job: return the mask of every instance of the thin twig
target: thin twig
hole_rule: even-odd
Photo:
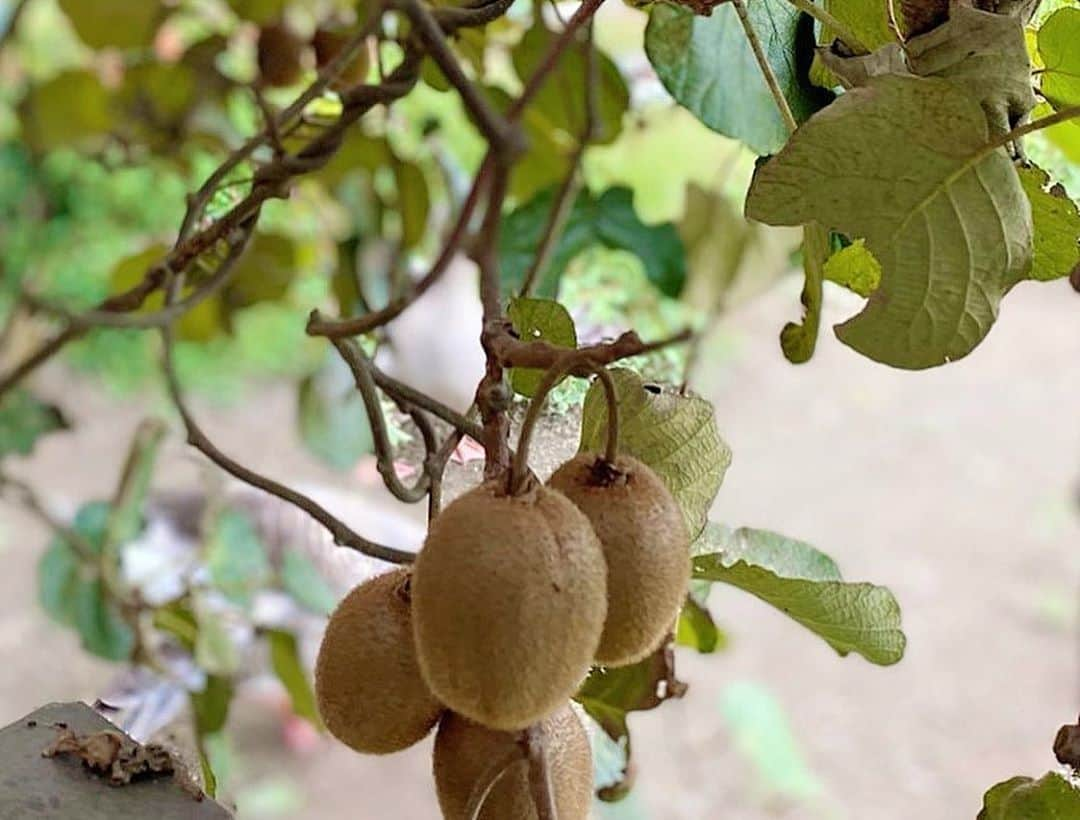
[[[1055,113],[1019,126],[992,141],[980,153],[980,157],[989,153],[998,148],[1003,147],[1031,133],[1060,124],[1067,121],[1080,117],[1080,104],[1061,109]]]
[[[578,348],[576,352],[585,354],[589,361],[597,365],[607,365],[626,358],[651,353],[670,346],[683,343],[692,338],[694,331],[687,329],[672,336],[651,342],[643,342],[634,331],[628,331],[612,341]],[[505,368],[516,367],[546,369],[567,355],[568,350],[542,341],[521,341],[505,332],[492,341],[494,351]],[[569,371],[576,376],[588,372],[587,368]]]
[[[789,132],[793,132],[797,129],[798,125],[777,77],[769,61],[759,37],[747,12],[744,0],[731,0],[757,62],[771,93],[782,118]]]

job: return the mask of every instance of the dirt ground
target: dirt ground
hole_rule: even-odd
[[[710,608],[732,639],[729,651],[709,657],[680,654],[680,673],[692,685],[685,699],[632,719],[639,772],[637,792],[616,812],[598,808],[597,817],[667,820],[817,818],[954,820],[975,817],[986,787],[1015,773],[1040,774],[1052,766],[1053,732],[1080,709],[1080,533],[1075,496],[1080,475],[1080,296],[1062,284],[1018,287],[988,340],[968,360],[922,374],[893,371],[857,357],[825,331],[815,359],[801,368],[783,362],[776,333],[797,312],[794,288],[778,290],[729,318],[714,336],[696,385],[716,404],[719,424],[736,457],[713,511],[717,521],[766,527],[809,541],[836,557],[847,578],[888,584],[901,602],[909,651],[899,666],[878,669],[857,657],[839,658],[824,643],[760,602],[733,589],[715,589]],[[358,758],[327,740],[303,755],[283,746],[280,726],[256,703],[242,703],[235,716],[241,783],[262,797],[246,801],[245,820],[275,816],[331,820],[424,819],[438,816],[428,775],[430,742],[390,758]],[[0,658],[0,726],[49,700],[94,699],[111,670],[83,656],[71,635],[49,623],[35,604],[35,563],[45,540],[41,529],[7,506],[0,508]],[[101,477],[116,475],[126,434],[145,407],[100,396],[56,368],[42,375],[42,390],[64,398],[79,426],[74,434],[54,438],[12,472],[45,485],[53,497],[74,502],[102,492]],[[356,509],[370,514],[376,493],[324,470],[299,451],[292,437],[292,400],[283,390],[267,388],[247,408],[200,408],[207,427],[231,451],[276,476],[335,484],[357,495]],[[190,481],[197,461],[174,439],[167,450],[167,483]],[[828,320],[844,318],[853,305],[834,292]]]

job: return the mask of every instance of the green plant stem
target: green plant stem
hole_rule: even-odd
[[[871,52],[846,25],[822,7],[817,5],[811,0],[787,0],[796,8],[814,18],[825,27],[832,30],[839,39],[856,55],[864,55]]]
[[[797,129],[798,125],[765,52],[759,37],[749,17],[743,0],[731,0],[749,43],[775,102],[789,132],[793,132]]]

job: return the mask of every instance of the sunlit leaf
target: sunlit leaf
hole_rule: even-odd
[[[611,369],[619,407],[620,451],[639,459],[655,470],[679,503],[690,532],[695,535],[704,527],[710,508],[731,462],[731,451],[718,433],[712,405],[702,398],[644,383],[639,375],[627,368]],[[583,406],[580,450],[603,452],[607,431],[607,407],[600,383],[594,383],[589,389]]]
[[[20,114],[24,141],[37,152],[45,152],[64,146],[81,146],[105,135],[111,128],[113,120],[110,110],[108,93],[96,75],[88,71],[72,70],[61,73],[44,83],[32,86],[20,106]]]
[[[881,266],[866,247],[864,240],[860,239],[832,254],[825,264],[824,273],[826,279],[842,286],[863,297],[867,297],[879,286],[881,275]]]
[[[1040,91],[1053,106],[1059,109],[1080,104],[1080,50],[1077,46],[1080,41],[1080,8],[1062,8],[1050,16],[1043,24],[1038,33],[1038,49],[1046,70],[1040,75]]]
[[[558,347],[575,348],[577,344],[576,332],[573,320],[565,307],[552,299],[516,298],[510,302],[507,313],[515,331],[522,340],[543,341]],[[511,372],[511,385],[518,394],[529,397],[534,395],[544,375],[544,370],[525,368],[514,368]]]

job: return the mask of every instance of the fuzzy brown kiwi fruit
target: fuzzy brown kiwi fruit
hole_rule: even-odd
[[[655,650],[669,630],[686,595],[690,571],[690,539],[681,509],[661,479],[649,466],[627,455],[618,456],[613,465],[594,453],[582,453],[564,463],[547,482],[571,500],[587,516],[604,549],[608,567],[608,615],[595,659],[599,663],[616,667],[636,662]]]
[[[414,634],[421,671],[433,694],[449,708],[493,729],[518,730],[553,712],[575,691],[588,670],[600,638],[606,611],[606,567],[602,550],[585,516],[561,494],[532,481],[517,495],[506,494],[504,481],[489,481],[457,498],[435,519],[415,565],[412,588]]]
[[[452,712],[447,712],[440,723],[434,745],[433,770],[438,798],[445,820],[473,820],[466,814],[475,788],[483,788],[492,768],[508,758],[518,743],[519,734],[488,729]],[[569,705],[565,705],[540,723],[545,734],[547,760],[555,803],[560,820],[586,820],[592,800],[593,774],[589,738],[580,720]],[[537,816],[528,781],[528,764],[522,752],[522,758],[510,765],[494,784],[483,803],[478,820],[536,820]]]
[[[315,31],[311,42],[314,50],[317,68],[321,70],[337,56],[349,41],[351,33],[347,30],[324,26]],[[366,49],[362,49],[351,62],[346,65],[334,80],[328,86],[335,91],[341,91],[361,83],[366,79],[368,68],[368,57]]]
[[[410,570],[401,568],[376,577],[358,586],[345,597],[331,616],[317,658],[315,674],[316,693],[319,712],[329,731],[339,740],[360,753],[385,754],[404,749],[425,737],[438,720],[442,707],[426,686],[420,674],[413,645],[409,596]]]
[[[301,56],[303,49],[303,42],[283,24],[275,23],[263,26],[259,32],[257,43],[257,62],[260,80],[263,85],[273,87],[290,86],[298,81],[302,72]]]

